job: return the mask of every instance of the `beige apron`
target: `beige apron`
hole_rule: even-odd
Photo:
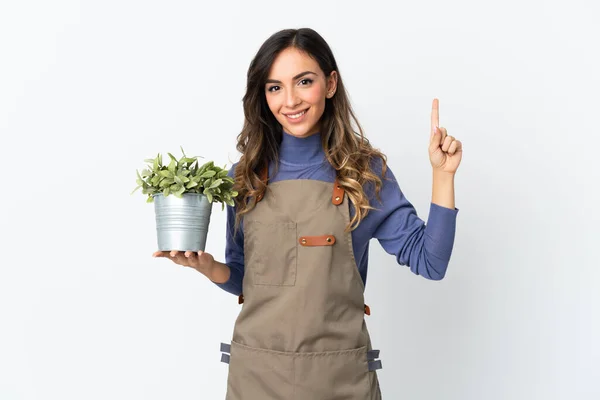
[[[376,370],[382,368],[378,350],[372,350],[364,315],[371,312],[364,302],[364,286],[353,255],[351,233],[343,232],[350,220],[348,198],[339,185],[316,180],[301,179],[280,181],[268,185],[266,192],[258,196],[256,207],[243,217],[245,268],[242,294],[238,301],[244,304],[236,321],[231,344],[221,343],[222,361],[229,364],[226,400],[380,400],[381,396]],[[260,176],[267,183],[267,169]]]

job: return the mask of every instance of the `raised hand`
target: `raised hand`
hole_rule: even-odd
[[[430,161],[433,168],[438,171],[455,174],[462,158],[462,143],[454,137],[447,134],[447,130],[443,127],[439,127],[439,102],[437,98],[434,98],[432,107],[431,118],[431,128],[429,150]]]

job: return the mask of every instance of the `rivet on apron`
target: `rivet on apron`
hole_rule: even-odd
[[[307,242],[307,241],[304,237],[302,240],[302,244],[306,244]]]
[[[336,178],[332,195],[332,203],[336,205],[340,205],[342,203],[344,194],[344,190],[338,183],[338,182],[337,178]]]

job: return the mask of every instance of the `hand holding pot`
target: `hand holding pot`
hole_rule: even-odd
[[[199,251],[198,252],[188,251],[183,252],[181,251],[173,250],[171,251],[157,251],[153,253],[153,257],[163,257],[171,259],[174,262],[179,265],[194,268],[206,276],[210,279],[215,265],[213,256],[207,252]]]

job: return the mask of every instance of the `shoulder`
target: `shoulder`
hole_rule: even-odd
[[[394,192],[399,191],[399,186],[395,176],[390,167],[386,162],[379,157],[374,157],[370,162],[370,166],[371,172],[377,176],[381,181],[381,186],[382,192]],[[375,185],[373,181],[370,181],[365,184],[364,188],[369,197],[372,198],[374,194]]]

